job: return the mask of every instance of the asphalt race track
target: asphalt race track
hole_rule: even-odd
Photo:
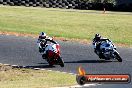
[[[39,54],[37,45],[36,44],[37,39],[29,37],[20,37],[5,35],[0,35],[0,63],[7,64],[17,65],[21,66],[25,66],[35,68],[41,68],[45,69],[54,70],[72,73],[77,73],[77,70],[79,66],[81,66],[85,69],[88,74],[108,74],[128,74],[132,75],[132,48],[117,48],[118,52],[119,50],[120,55],[123,59],[123,62],[119,62],[115,60],[113,61],[104,61],[100,60],[97,56],[93,51],[93,49],[91,45],[82,44],[75,42],[69,42],[57,41],[60,43],[61,47],[61,52],[65,63],[65,67],[63,68],[59,66],[49,67],[46,61],[42,59],[40,54]],[[90,87],[93,88],[132,88],[131,82],[130,84],[103,84],[98,86]]]

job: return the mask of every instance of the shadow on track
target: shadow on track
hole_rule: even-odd
[[[115,62],[117,61],[104,60],[81,60],[77,61],[67,61],[63,63],[107,63],[111,62]]]
[[[36,66],[27,66],[24,68],[33,68],[31,69],[38,68],[54,68],[55,66],[43,65],[38,65]]]
[[[25,67],[21,66],[17,66],[13,68],[23,68],[30,69],[41,68],[39,69],[48,68],[54,68],[55,66],[43,65],[38,65],[34,66],[23,66]]]

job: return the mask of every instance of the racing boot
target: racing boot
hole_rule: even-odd
[[[46,59],[46,51],[44,51],[42,57],[44,59]]]
[[[43,53],[43,49],[39,47],[39,52],[42,53]]]
[[[46,59],[46,54],[43,54],[42,57],[44,59]]]
[[[100,53],[98,54],[100,59],[102,59],[103,55],[104,54]]]

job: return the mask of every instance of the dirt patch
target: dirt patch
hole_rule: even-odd
[[[12,69],[12,67],[7,65],[0,64],[0,71],[7,71]]]
[[[37,38],[37,35],[33,34],[22,33],[12,32],[8,32],[4,31],[6,32],[0,31],[0,34],[3,35],[10,35],[21,36],[30,37]]]
[[[61,37],[53,37],[53,39],[58,40],[64,41],[65,42],[69,41],[74,42],[78,42],[82,44],[88,44],[88,45],[92,43],[92,41],[91,40],[83,39],[67,38]],[[4,31],[6,32],[0,31],[0,34],[3,35],[13,35],[18,36],[29,37],[38,38],[38,35],[36,34],[20,33],[14,32],[8,32]],[[115,43],[116,46],[121,47],[132,47],[132,45],[120,43]]]

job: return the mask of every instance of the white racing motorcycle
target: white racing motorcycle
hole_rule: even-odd
[[[112,59],[116,59],[120,62],[122,62],[122,59],[116,49],[116,47],[113,43],[112,45],[112,42],[107,40],[102,42],[101,43],[100,47],[101,53],[102,53],[100,57],[101,57],[101,59],[109,60]]]

